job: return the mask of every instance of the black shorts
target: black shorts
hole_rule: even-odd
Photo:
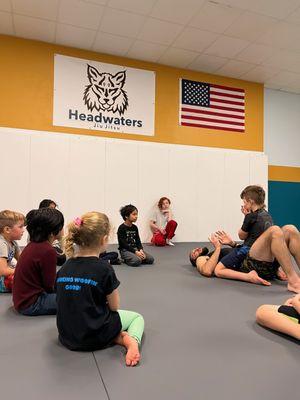
[[[252,258],[248,255],[243,261],[240,268],[240,271],[245,273],[249,273],[250,271],[255,270],[260,277],[266,280],[272,280],[276,278],[277,276],[277,271],[279,267],[279,264],[276,259],[274,262],[259,261]]]
[[[297,324],[297,320],[299,325],[300,323],[300,315],[296,310],[294,307],[285,305],[283,305],[279,307],[278,312],[283,314],[293,319]]]
[[[250,248],[247,246],[241,246],[233,249],[226,255],[220,259],[220,262],[227,268],[236,270],[240,270],[241,265],[248,253]]]

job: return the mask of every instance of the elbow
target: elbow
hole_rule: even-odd
[[[247,233],[240,230],[239,229],[238,236],[240,240],[244,240],[246,239],[248,235]]]
[[[213,272],[208,269],[204,268],[197,268],[199,273],[204,276],[210,278],[208,277],[212,277],[213,276]]]
[[[263,305],[259,307],[256,311],[256,322],[261,325],[264,325],[265,319],[266,309],[266,305]]]

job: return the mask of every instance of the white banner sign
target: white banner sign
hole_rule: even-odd
[[[155,73],[150,71],[64,56],[56,54],[54,65],[54,98],[53,125],[89,129],[146,135],[154,135],[155,87]]]

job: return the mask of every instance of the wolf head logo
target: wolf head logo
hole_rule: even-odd
[[[94,67],[88,65],[87,70],[87,74],[90,84],[86,86],[83,98],[85,104],[90,112],[95,109],[99,111],[109,111],[123,115],[128,106],[128,97],[126,92],[123,88],[126,78],[126,71],[119,72],[114,75],[105,72],[101,73]]]

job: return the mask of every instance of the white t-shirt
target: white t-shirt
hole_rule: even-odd
[[[158,228],[161,229],[165,229],[168,222],[168,213],[163,213],[160,209],[156,209],[153,214],[151,220],[152,221],[154,221]],[[169,210],[171,211],[170,208]]]

